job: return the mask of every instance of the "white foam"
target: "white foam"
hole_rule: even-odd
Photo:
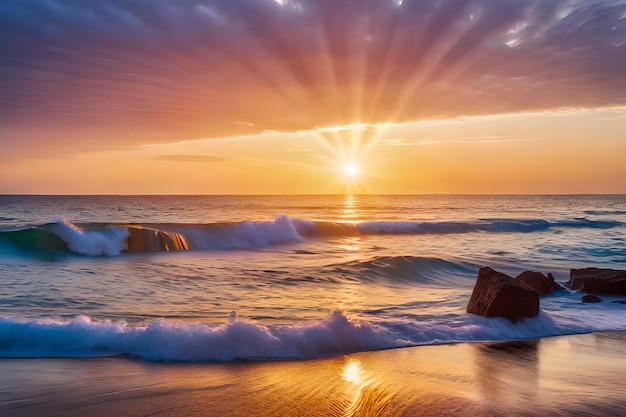
[[[217,225],[181,227],[174,228],[176,232],[180,233],[185,237],[191,248],[197,249],[212,250],[240,249],[298,242],[302,240],[290,218],[285,215],[279,215],[272,221],[244,221],[239,223],[217,224]]]
[[[128,229],[120,227],[85,230],[81,230],[67,220],[60,220],[50,226],[51,230],[66,242],[71,251],[79,254],[95,256],[108,256],[119,255],[125,248],[127,238],[129,234]]]
[[[0,319],[0,334],[4,335],[0,343],[0,357],[76,357],[126,355],[151,360],[182,361],[230,361],[240,358],[264,359],[281,358],[308,358],[399,346],[394,337],[384,330],[370,324],[354,322],[339,312],[335,312],[327,319],[312,323],[277,327],[269,327],[238,319],[232,313],[226,323],[220,326],[211,326],[203,324],[193,324],[163,320],[156,320],[144,326],[131,326],[124,322],[94,321],[89,316],[81,316],[69,321],[47,320],[16,320]]]
[[[532,339],[552,336],[626,329],[626,308],[620,305],[608,305],[577,308],[553,312],[544,310],[536,317],[514,324],[503,318],[488,318],[466,314],[372,322],[352,320],[340,311],[335,311],[326,319],[313,322],[287,325],[269,326],[240,319],[233,311],[223,325],[213,326],[205,324],[180,322],[162,319],[139,325],[130,325],[123,321],[96,321],[87,316],[80,316],[70,320],[36,319],[0,319],[0,357],[82,357],[124,355],[155,361],[231,361],[239,359],[302,359],[338,355],[347,353],[410,346],[465,342],[478,342]]]

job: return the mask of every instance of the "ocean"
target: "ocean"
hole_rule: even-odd
[[[129,358],[149,362],[193,362],[296,361],[414,346],[538,339],[552,336],[626,330],[626,305],[614,302],[625,298],[606,296],[601,304],[581,304],[581,294],[564,289],[541,299],[540,315],[515,325],[504,319],[479,317],[465,312],[479,267],[488,266],[513,276],[527,270],[551,272],[559,283],[568,281],[570,268],[597,267],[624,269],[626,265],[626,195],[573,195],[259,196],[16,196],[0,195],[0,358]]]

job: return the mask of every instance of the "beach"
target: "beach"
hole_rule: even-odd
[[[0,1],[0,417],[219,417],[626,416],[626,0],[97,0]]]
[[[626,406],[626,385],[622,382],[626,369],[626,332],[609,332],[500,343],[468,343],[395,349],[300,361],[247,362],[221,364],[215,363],[154,363],[125,358],[51,359],[0,359],[0,414],[10,416],[191,416],[482,416],[486,415],[519,416],[621,416]]]
[[[601,303],[581,303],[582,292],[564,287],[540,298],[539,314],[516,324],[502,317],[489,318],[466,312],[480,267],[489,266],[512,277],[529,270],[553,274],[557,283],[566,284],[572,268],[591,266],[622,269],[626,261],[624,196],[57,196],[1,196],[0,201],[0,387],[0,416],[382,416],[461,415],[592,416],[621,415],[625,405],[626,307],[623,295],[603,295]]]

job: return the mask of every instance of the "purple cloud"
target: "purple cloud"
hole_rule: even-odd
[[[265,130],[292,130],[356,122],[408,121],[427,118],[573,107],[626,105],[626,1],[539,0],[285,0],[282,5],[273,0],[5,0],[0,3],[0,146],[17,153],[22,145],[37,145],[40,152],[126,146],[141,143],[252,133]]]

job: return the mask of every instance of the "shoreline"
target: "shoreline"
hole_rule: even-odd
[[[413,416],[459,415],[464,416],[500,415],[505,416],[565,416],[570,415],[603,416],[622,415],[626,405],[626,383],[622,380],[626,372],[626,331],[552,337],[534,340],[490,343],[466,343],[413,347],[351,354],[332,358],[300,361],[221,363],[156,363],[121,357],[73,359],[0,359],[0,415],[25,416],[163,416],[215,415],[220,416]]]

